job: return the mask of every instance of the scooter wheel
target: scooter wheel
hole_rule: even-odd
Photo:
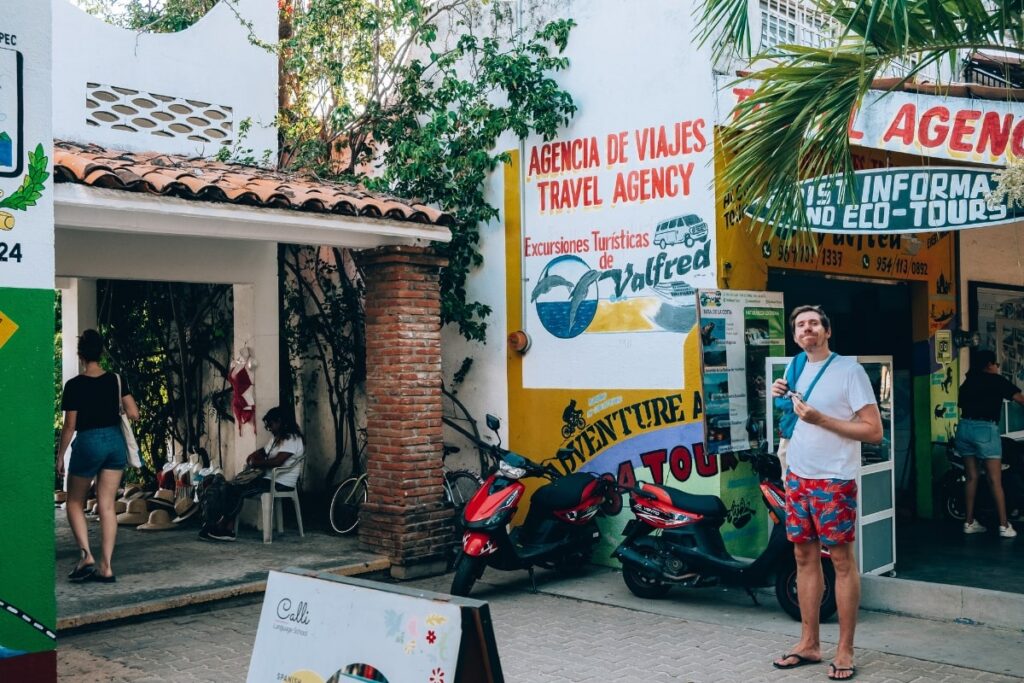
[[[950,492],[945,495],[945,503],[944,507],[946,515],[951,519],[955,521],[966,521],[966,516],[965,501],[962,497]]]
[[[632,593],[638,597],[646,599],[657,599],[663,597],[669,592],[671,585],[653,575],[650,571],[627,564],[623,564],[623,578],[626,585]],[[636,550],[646,558],[654,559],[656,555],[654,548],[642,547]]]
[[[785,612],[793,619],[797,621],[801,621],[800,606],[797,592],[796,565],[790,562],[777,573],[775,591],[778,602]],[[835,587],[835,570],[831,560],[823,557],[822,562],[822,569],[824,581],[822,599],[819,612],[819,621],[824,622],[835,614],[837,609]]]
[[[455,564],[455,575],[451,586],[450,593],[455,596],[465,597],[469,596],[473,586],[482,573],[484,567],[482,558],[470,556],[460,552]]]

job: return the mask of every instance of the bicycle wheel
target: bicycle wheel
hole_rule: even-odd
[[[359,520],[359,508],[367,499],[367,490],[365,477],[346,479],[335,491],[331,500],[329,518],[332,529],[339,534],[348,534],[357,528]]]
[[[457,512],[461,511],[483,483],[479,476],[467,470],[458,470],[445,473],[445,502],[455,508]]]

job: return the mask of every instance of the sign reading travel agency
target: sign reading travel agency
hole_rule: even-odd
[[[662,0],[647,2],[642,13],[616,0],[571,4],[574,27],[567,49],[570,67],[558,75],[559,85],[572,94],[579,111],[557,140],[528,139],[522,155],[522,291],[525,328],[533,342],[522,363],[524,388],[562,388],[678,389],[683,386],[683,343],[696,324],[695,289],[716,285],[712,148],[714,116],[713,82],[709,59],[695,53],[690,5]],[[686,82],[685,90],[672,84]]]
[[[1024,214],[1024,208],[1010,206],[1006,202],[990,203],[988,196],[997,187],[992,172],[967,168],[939,167],[860,170],[855,172],[853,187],[846,187],[844,176],[838,175],[805,180],[800,183],[808,225],[812,232],[863,234],[936,232],[989,226],[1018,221]],[[748,208],[747,214],[756,219],[755,213]]]

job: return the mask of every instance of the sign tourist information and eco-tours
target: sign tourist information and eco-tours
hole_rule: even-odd
[[[803,180],[800,185],[809,229],[814,232],[861,234],[898,233],[922,233],[990,226],[1017,221],[1024,215],[1024,208],[1010,206],[1005,202],[992,202],[988,196],[996,187],[992,172],[960,167],[903,167],[855,171],[853,187],[848,187],[844,177],[839,175]],[[756,218],[756,213],[748,209],[747,214]]]

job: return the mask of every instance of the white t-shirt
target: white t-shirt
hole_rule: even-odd
[[[841,436],[822,427],[798,419],[788,446],[786,457],[788,469],[798,476],[807,479],[855,479],[860,467],[860,445],[858,441]],[[856,412],[865,406],[876,403],[874,392],[864,368],[851,357],[836,356],[815,385],[807,402],[821,413],[840,420],[849,421],[855,417]],[[794,389],[804,395],[827,359],[819,362],[807,362]]]
[[[277,475],[276,480],[277,485],[293,488],[295,487],[299,476],[304,455],[304,445],[302,439],[297,436],[290,436],[276,443],[273,436],[264,449],[269,459],[281,452],[293,453],[282,465],[276,468]],[[269,469],[263,478],[270,479],[272,474]]]

